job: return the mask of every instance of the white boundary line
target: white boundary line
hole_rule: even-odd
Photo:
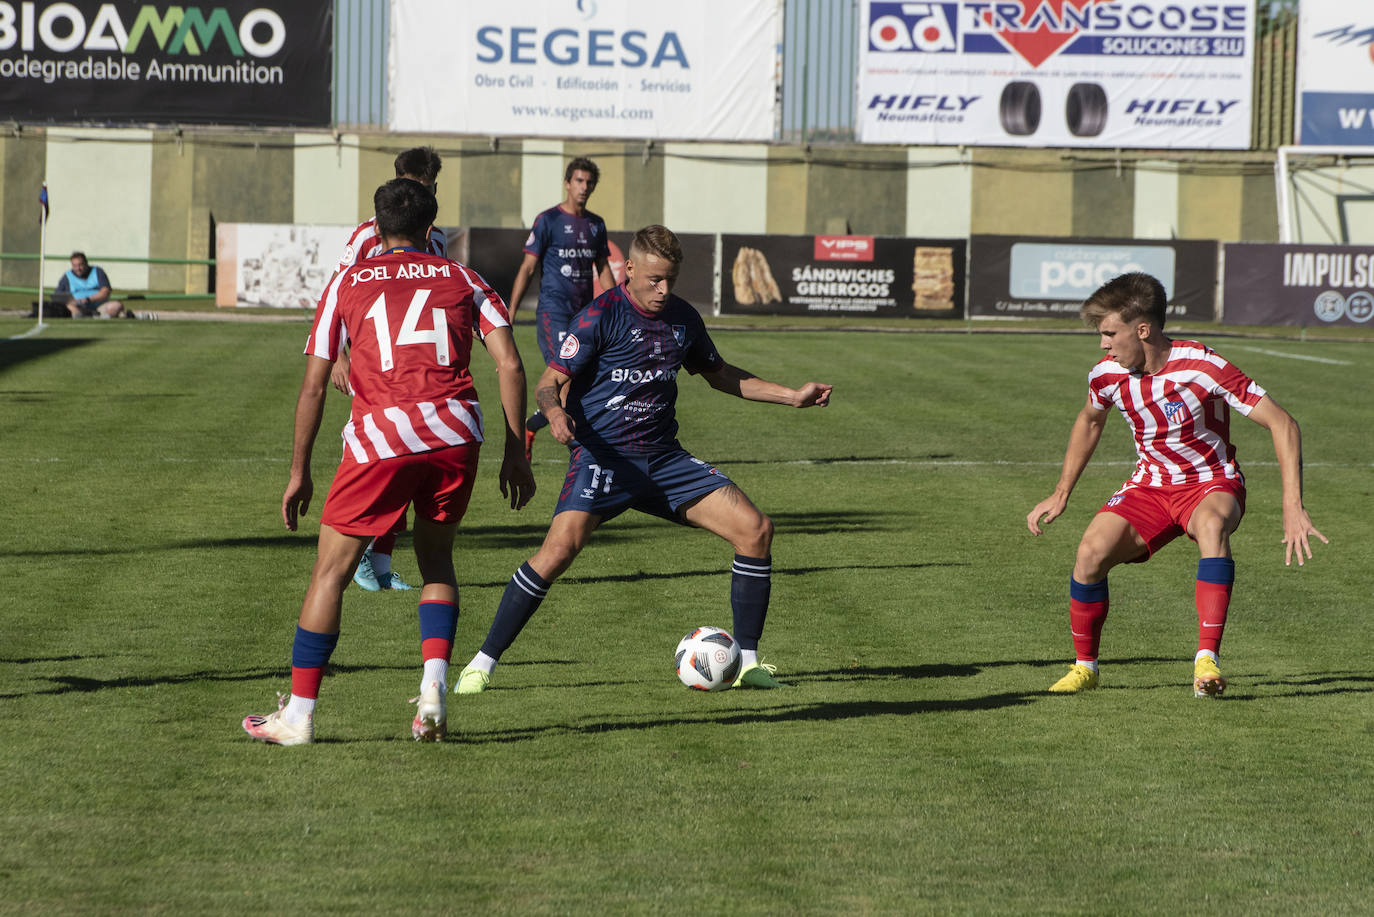
[[[6,340],[21,340],[35,335],[42,332],[45,328],[44,324],[41,323],[27,331],[18,335],[11,336]]]
[[[1301,360],[1333,365],[1347,366],[1354,365],[1352,362],[1328,358],[1299,354],[1288,353],[1260,348],[1235,345],[1228,345],[1228,349],[1237,349],[1271,356]]]

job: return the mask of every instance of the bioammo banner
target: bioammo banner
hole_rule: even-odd
[[[1255,0],[950,0],[946,2],[893,2],[862,0],[859,37],[858,137],[867,143],[1173,148],[1248,148],[1250,141]]]
[[[721,313],[786,314],[863,314],[890,317],[959,317],[963,316],[966,241],[843,235],[794,236],[725,234],[721,236]]]
[[[1229,244],[1224,245],[1223,323],[1228,324],[1318,326],[1333,325],[1374,327],[1374,247],[1327,245]]]
[[[1298,143],[1305,145],[1374,145],[1374,35],[1374,5],[1343,0],[1305,0],[1298,6],[1299,26],[1297,81],[1297,103]]]
[[[278,126],[324,126],[331,121],[332,37],[332,2],[326,0],[214,0],[214,4],[188,5],[70,0],[63,2],[27,2],[0,2],[0,118],[31,122],[180,122],[248,124]]]
[[[401,131],[531,136],[738,140],[765,140],[773,138],[779,5],[778,0],[694,0],[678,3],[646,3],[633,0],[505,0],[495,3],[392,0],[389,62],[390,128]]]
[[[1077,316],[1084,300],[1105,282],[1121,274],[1136,271],[1152,274],[1162,282],[1169,297],[1168,317],[1212,322],[1215,315],[1217,268],[1217,243],[1212,241],[1183,241],[1080,239],[976,235],[971,238],[970,262],[977,267],[970,282],[968,315],[986,317],[1052,317]]]

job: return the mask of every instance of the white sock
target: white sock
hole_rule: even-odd
[[[387,554],[381,554],[374,551],[371,556],[373,568],[376,575],[379,580],[390,575],[391,571],[391,555]]]
[[[305,698],[292,694],[281,715],[285,721],[294,725],[302,723],[312,716],[317,702],[315,698]]]
[[[467,668],[477,669],[488,674],[492,673],[497,662],[496,659],[484,653],[479,651],[474,657]]]
[[[757,650],[749,650],[741,649],[741,671],[752,666],[757,664],[758,660]]]
[[[1199,650],[1195,657],[1195,662],[1205,656],[1210,658],[1214,662],[1219,662],[1218,656],[1215,652],[1208,650]]]
[[[447,674],[449,662],[441,657],[424,660],[424,666],[421,687],[421,692],[430,683],[435,681],[439,683],[441,694],[446,690]]]
[[[1077,659],[1076,664],[1087,668],[1096,673],[1098,672],[1098,664],[1096,660],[1089,660]]]

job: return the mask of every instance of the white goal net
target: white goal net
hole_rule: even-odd
[[[1278,149],[1275,169],[1279,224],[1279,241],[1285,243],[1341,243],[1374,244],[1374,146],[1283,146]]]

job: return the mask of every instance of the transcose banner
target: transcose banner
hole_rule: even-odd
[[[949,318],[963,316],[967,243],[961,239],[925,239],[843,235],[791,236],[722,234],[721,239],[721,312],[733,314],[863,314],[879,316]]]
[[[970,285],[968,314],[973,317],[1069,317],[1078,315],[1083,301],[1105,282],[1121,274],[1136,271],[1152,274],[1162,282],[1169,297],[1168,317],[1212,322],[1215,316],[1218,245],[1213,241],[1078,239],[977,235],[971,238],[970,262],[976,266]]]
[[[1228,324],[1319,326],[1331,325],[1368,327],[1374,316],[1374,247],[1339,245],[1228,244],[1224,245],[1223,323]]]
[[[860,141],[877,143],[1144,148],[1249,148],[1256,0],[949,0],[945,2],[862,1],[860,28],[857,130]]]
[[[1374,57],[1370,54],[1374,37],[1374,6],[1342,0],[1304,0],[1298,7],[1299,27],[1297,81],[1297,107],[1298,143],[1305,145],[1374,145]]]
[[[205,6],[68,0],[61,2],[0,2],[0,117],[27,122],[173,122],[249,124],[269,126],[324,126],[331,121],[332,3],[326,0],[219,0]]]
[[[389,127],[397,131],[533,136],[738,140],[771,140],[774,126],[779,3],[775,0],[704,0],[667,4],[614,0],[504,0],[498,3],[446,2],[439,0],[391,0]]]

